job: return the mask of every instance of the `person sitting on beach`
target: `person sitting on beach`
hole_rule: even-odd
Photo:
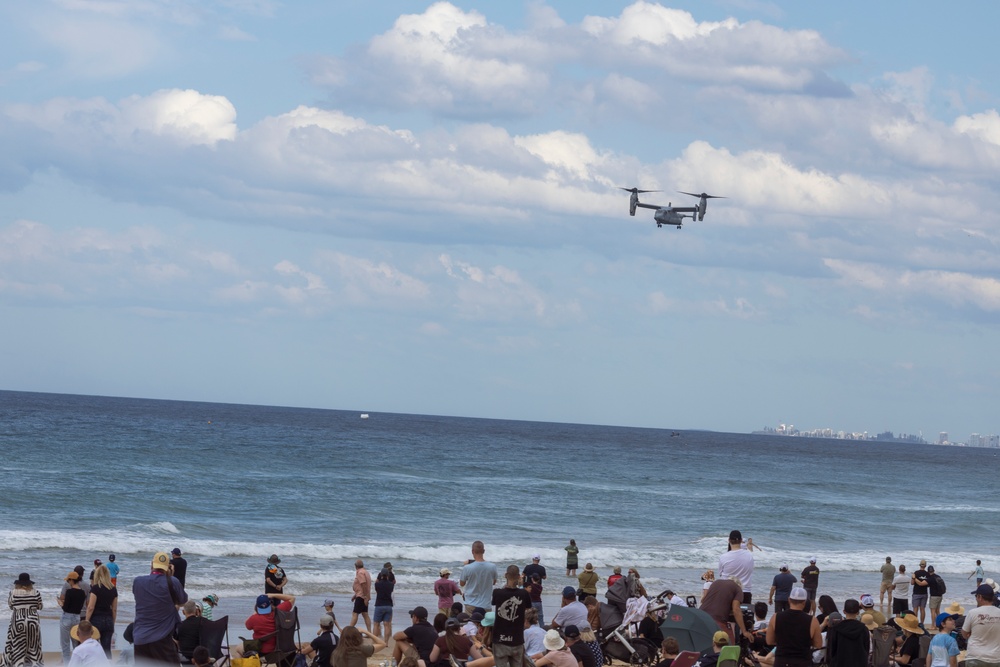
[[[300,647],[300,651],[306,658],[313,657],[311,663],[313,667],[329,667],[332,654],[338,644],[338,638],[333,634],[334,619],[325,613],[319,620],[319,633],[315,638],[308,642],[303,643]]]
[[[430,655],[438,638],[438,633],[428,621],[428,610],[422,606],[417,606],[409,612],[412,624],[404,630],[394,634],[395,645],[393,649],[393,658],[398,662],[402,659],[403,653],[408,646],[415,647],[421,659],[430,664]]]
[[[894,619],[896,626],[902,630],[903,634],[903,642],[899,649],[895,660],[897,665],[910,665],[915,663],[919,657],[920,653],[920,636],[926,633],[919,624],[916,615],[909,613]]]
[[[332,655],[329,663],[331,667],[367,667],[367,659],[376,653],[386,648],[386,644],[380,638],[375,636],[366,630],[361,630],[353,626],[347,626],[343,630],[340,640]]]
[[[932,639],[928,648],[927,663],[928,667],[957,667],[960,650],[957,641],[952,635],[955,629],[957,616],[946,612],[940,614],[936,617],[935,622],[938,632]]]
[[[608,577],[607,582],[607,587],[610,589],[616,581],[622,578],[621,566],[615,566],[613,569],[613,574]]]
[[[680,652],[680,647],[676,638],[670,636],[665,638],[661,644],[660,651],[660,660],[652,667],[671,667],[674,660]]]
[[[661,620],[655,611],[649,610],[640,622],[637,631],[638,636],[650,642],[654,647],[658,646],[662,643],[664,636],[659,626]]]
[[[109,667],[111,663],[100,644],[93,636],[93,625],[87,621],[82,621],[72,629],[75,631],[75,639],[81,643],[74,649],[67,667]]]
[[[473,638],[473,645],[480,653],[482,657],[468,662],[466,667],[493,667],[495,663],[495,659],[493,653],[493,626],[494,616],[493,612],[488,612],[483,618],[480,624],[480,633]]]
[[[442,662],[449,663],[452,659],[461,667],[470,660],[478,659],[482,657],[481,653],[475,648],[472,639],[462,634],[460,622],[455,618],[449,618],[445,624],[445,636],[438,637],[430,654],[430,665],[436,665]]]
[[[525,628],[524,632],[525,654],[534,661],[544,653],[544,643],[545,631],[540,624],[540,619],[536,610],[533,608],[528,610],[525,615]]]
[[[274,652],[277,640],[274,634],[276,629],[276,620],[274,611],[277,607],[285,611],[290,610],[295,600],[295,596],[280,594],[265,594],[257,596],[255,604],[255,613],[245,621],[245,627],[253,632],[252,639],[262,639],[259,652],[263,655]],[[280,607],[275,604],[275,600],[281,600]]]
[[[740,530],[732,530],[729,536],[727,552],[720,556],[716,575],[718,579],[723,580],[734,576],[738,578],[743,592],[742,602],[746,604],[752,603],[752,579],[754,568],[754,558],[752,554],[753,543],[750,538],[744,543]]]
[[[535,662],[536,667],[545,667],[548,665],[555,667],[582,667],[576,657],[567,649],[565,641],[558,630],[552,629],[547,631],[544,641],[544,645],[547,651],[546,654]]]
[[[438,597],[438,608],[441,613],[449,614],[456,595],[464,598],[464,594],[456,582],[450,579],[451,570],[447,568],[441,568],[439,572],[439,579],[434,582],[433,591]]]
[[[858,601],[853,599],[847,599],[843,607],[846,618],[832,627],[827,633],[828,659],[828,667],[854,667],[867,664],[872,641],[871,631],[857,618],[861,608]]]
[[[563,589],[562,596],[562,606],[552,619],[551,628],[558,628],[570,625],[579,626],[588,623],[588,609],[583,603],[577,600],[576,589],[571,586],[567,586]]]
[[[184,618],[176,627],[175,636],[180,654],[190,661],[194,651],[201,643],[201,627],[200,606],[195,600],[188,600],[181,608]]]
[[[820,628],[821,632],[825,632],[833,625],[841,621],[843,617],[838,610],[835,602],[831,596],[824,595],[819,598],[818,607],[820,613],[817,617],[817,620],[820,624]]]
[[[867,614],[871,615],[873,620],[878,626],[885,625],[887,620],[885,615],[882,612],[875,609],[874,597],[869,594],[864,594],[860,597],[861,613],[862,615]]]
[[[698,662],[699,667],[717,667],[719,655],[723,648],[730,645],[730,636],[725,632],[720,630],[714,633],[712,641],[712,646],[704,650],[699,657]]]
[[[214,662],[207,647],[203,646],[198,646],[193,650],[191,661],[194,667],[210,667]]]
[[[209,621],[213,620],[213,609],[219,604],[219,597],[215,594],[208,594],[202,598],[201,607],[201,616]]]

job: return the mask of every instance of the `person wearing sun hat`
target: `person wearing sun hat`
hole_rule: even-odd
[[[896,664],[901,665],[911,665],[917,660],[920,654],[920,636],[925,634],[925,630],[920,626],[917,616],[911,612],[895,618],[894,621],[896,625],[903,633],[903,641],[898,651],[896,658]]]
[[[71,658],[65,664],[71,667],[95,667],[110,666],[110,662],[106,656],[102,647],[98,640],[100,635],[90,622],[84,620],[72,628],[71,632],[72,638],[80,644],[72,651]]]
[[[202,598],[201,609],[201,616],[208,620],[213,620],[213,609],[219,604],[219,597],[215,594],[208,594]]]
[[[135,657],[160,662],[178,664],[178,652],[173,637],[178,620],[177,607],[187,602],[188,597],[179,581],[169,574],[171,570],[170,556],[162,551],[153,556],[150,575],[136,577],[133,581],[132,591],[135,602],[135,618],[133,626],[133,635],[135,650]]]
[[[545,667],[548,665],[555,667],[578,667],[578,663],[577,658],[567,649],[565,641],[558,630],[552,629],[547,631],[543,643],[547,653],[535,662],[536,667]]]
[[[978,606],[968,612],[962,627],[962,634],[967,640],[966,667],[1000,667],[1000,609],[994,606],[995,592],[992,586],[987,583],[982,583],[973,592]]]

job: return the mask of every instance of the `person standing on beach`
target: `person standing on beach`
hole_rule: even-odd
[[[599,580],[599,576],[595,571],[592,563],[585,563],[584,571],[579,574],[578,579],[579,588],[578,597],[581,603],[587,596],[597,596],[597,584]]]
[[[922,625],[925,620],[927,602],[928,600],[929,573],[926,569],[926,560],[921,560],[918,569],[911,574],[912,595],[911,600],[912,604],[911,608],[919,617],[919,621]]]
[[[809,609],[810,613],[815,613],[816,605],[816,596],[818,588],[818,582],[820,571],[816,564],[816,558],[815,556],[810,559],[809,565],[802,570],[801,577],[802,585],[809,596]]]
[[[530,581],[525,584],[524,589],[529,595],[532,607],[535,611],[538,619],[539,624],[544,625],[544,615],[542,597],[543,588],[540,577],[536,572],[531,577]]]
[[[447,568],[442,568],[439,573],[440,577],[434,584],[433,589],[434,593],[438,596],[438,606],[439,612],[448,615],[451,607],[454,603],[454,595],[463,596],[462,590],[455,581],[450,579],[451,571]]]
[[[966,667],[1000,667],[1000,609],[994,606],[995,593],[992,587],[987,584],[980,584],[973,593],[978,606],[967,613],[962,629],[962,634],[967,640]]]
[[[178,652],[173,637],[178,620],[177,607],[187,602],[188,596],[176,578],[170,575],[170,558],[166,553],[158,552],[152,559],[150,575],[136,577],[133,581],[132,591],[135,603],[135,618],[133,626],[133,638],[135,657],[178,665]]]
[[[622,570],[621,566],[613,566],[613,573],[608,577],[607,582],[607,586],[609,589],[613,586],[615,582],[622,578]]]
[[[893,587],[893,579],[896,573],[896,569],[891,562],[891,557],[887,556],[884,563],[880,569],[881,576],[879,605],[884,606],[886,592],[888,595],[889,606],[892,607]]]
[[[521,574],[517,565],[512,564],[506,570],[504,587],[493,591],[491,601],[495,611],[493,643],[493,650],[496,667],[520,667],[525,657],[524,634],[526,612],[533,607],[529,593],[519,586]]]
[[[576,576],[576,571],[578,567],[578,558],[579,550],[574,539],[570,539],[569,544],[564,548],[567,553],[566,577]]]
[[[390,577],[390,569],[383,568],[377,577],[374,586],[376,594],[373,619],[375,636],[383,636],[387,645],[392,635],[393,595],[395,583]],[[384,634],[380,632],[383,623],[385,627]]]
[[[779,573],[774,577],[769,594],[768,604],[774,606],[775,613],[787,610],[789,608],[788,599],[790,592],[796,583],[796,579],[789,571],[788,564],[782,564],[779,569]]]
[[[120,572],[120,567],[116,561],[116,555],[112,553],[108,557],[108,561],[107,566],[113,587],[117,587],[117,579]]]
[[[900,564],[896,575],[893,580],[894,596],[892,610],[893,616],[906,611],[909,603],[910,581],[910,576],[906,574],[906,568],[904,564]]]
[[[73,626],[79,622],[81,611],[85,608],[88,595],[79,585],[80,575],[75,571],[71,571],[64,580],[70,588],[64,588],[58,599],[58,603],[63,612],[60,622],[60,641],[63,663],[68,664],[71,658],[73,650],[70,634]]]
[[[86,619],[100,632],[100,641],[108,658],[111,658],[111,647],[117,615],[118,597],[118,590],[111,585],[110,575],[105,565],[101,565],[95,569],[93,585],[87,602]]]
[[[358,559],[355,563],[356,572],[352,587],[353,592],[352,601],[354,605],[350,625],[352,627],[356,626],[359,614],[363,619],[367,629],[370,633],[372,629],[369,613],[369,603],[371,596],[372,581],[370,575],[365,568],[362,560]]]
[[[766,641],[768,645],[776,647],[774,667],[813,667],[812,652],[823,647],[823,639],[817,619],[806,612],[806,608],[809,603],[807,591],[801,587],[795,587],[790,594],[789,601],[790,609],[771,616],[766,632]]]
[[[740,530],[732,530],[728,539],[728,551],[720,556],[716,575],[716,579],[723,580],[735,576],[739,580],[743,593],[743,603],[752,605],[752,577],[754,569],[754,559],[752,553],[754,546],[752,540],[748,538],[745,544]]]
[[[498,576],[496,565],[485,560],[485,547],[482,541],[476,540],[472,545],[472,559],[466,562],[460,574],[460,585],[464,590],[463,594],[466,610],[470,614],[478,607],[486,609],[491,606],[493,588],[497,582]]]
[[[928,603],[930,610],[930,618],[937,619],[939,614],[942,601],[947,589],[944,581],[936,572],[934,566],[927,566],[928,578]]]
[[[984,569],[982,567],[981,560],[976,559],[976,567],[974,571],[970,574],[968,578],[971,579],[975,575],[977,586],[980,586],[983,582],[985,575]]]
[[[267,564],[265,568],[264,589],[265,595],[270,594],[282,594],[284,585],[287,583],[287,577],[283,569],[279,565],[281,561],[277,554],[272,554],[267,560]]]
[[[751,632],[745,625],[740,607],[744,597],[739,581],[734,577],[730,579],[716,579],[703,597],[699,608],[713,618],[720,629],[729,633],[731,639],[735,639],[730,624],[730,620],[734,620],[742,634],[752,641],[753,637]]]
[[[171,560],[172,572],[173,576],[180,582],[182,588],[184,588],[186,583],[187,560],[183,558],[181,550],[176,547],[171,550],[172,557]]]
[[[2,656],[5,667],[30,667],[43,664],[41,633],[38,612],[44,607],[40,592],[34,588],[34,583],[31,579],[29,573],[21,573],[14,583],[8,598],[8,604],[11,610],[10,622],[8,626],[6,642]]]
[[[524,567],[522,581],[525,586],[530,582],[532,574],[537,574],[542,582],[546,581],[547,575],[546,568],[540,564],[540,554],[535,554],[532,558],[532,562]]]

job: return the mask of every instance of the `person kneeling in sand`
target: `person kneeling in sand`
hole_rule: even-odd
[[[84,620],[72,629],[71,636],[80,643],[73,651],[68,667],[108,667],[111,663],[106,656],[101,644],[94,637],[92,624]]]

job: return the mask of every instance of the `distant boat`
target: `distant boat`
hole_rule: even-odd
[[[671,433],[671,437],[677,437],[681,435],[679,432],[674,431]]]
[[[367,413],[361,413],[360,418],[363,419],[367,419],[369,418],[369,414]]]

